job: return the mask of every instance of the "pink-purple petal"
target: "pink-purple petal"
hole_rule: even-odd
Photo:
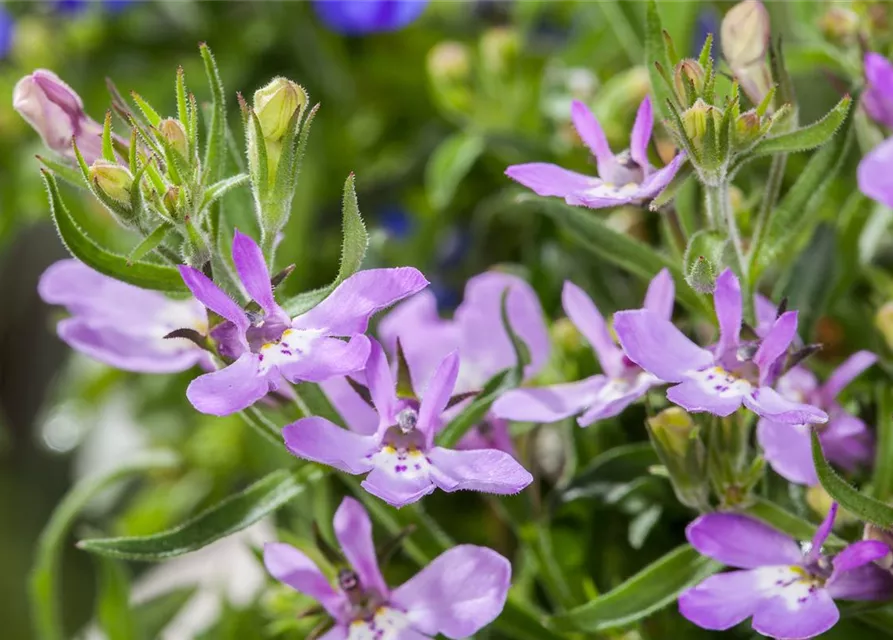
[[[357,272],[346,279],[326,298],[315,307],[293,320],[293,327],[299,329],[323,329],[332,335],[348,336],[365,332],[372,315],[425,288],[429,283],[418,269],[408,267],[372,269]]]
[[[829,403],[834,400],[841,391],[863,372],[874,364],[878,358],[876,354],[865,350],[862,350],[853,354],[838,367],[821,388],[821,394],[824,401]]]
[[[493,414],[504,419],[544,423],[553,422],[580,413],[590,406],[597,396],[599,390],[607,383],[607,379],[600,374],[577,382],[558,384],[545,387],[515,389],[502,394],[491,407]]]
[[[219,370],[199,376],[189,384],[186,394],[188,399],[197,410],[203,413],[219,416],[229,415],[250,406],[262,398],[272,389],[265,375],[260,373],[260,362],[257,355],[247,352],[233,363]]]
[[[554,196],[565,198],[574,194],[602,184],[600,179],[574,172],[550,163],[526,163],[508,167],[505,172],[509,178],[534,191],[537,195],[549,197]]]
[[[730,415],[740,408],[744,395],[733,393],[727,391],[717,391],[706,387],[698,381],[690,379],[667,389],[667,399],[690,412],[706,412],[723,417]]]
[[[678,153],[665,167],[653,172],[647,177],[633,196],[635,200],[645,200],[654,198],[669,185],[676,175],[686,158],[685,153]]]
[[[760,575],[753,571],[731,571],[709,577],[696,586],[685,591],[678,598],[679,611],[687,619],[705,629],[721,631],[730,629],[753,615],[762,598],[759,587]]]
[[[196,298],[209,309],[233,323],[239,330],[242,335],[249,328],[249,321],[243,309],[224,292],[211,280],[201,272],[187,265],[180,265],[179,270],[184,282]]]
[[[448,638],[457,640],[473,635],[491,622],[503,611],[511,581],[511,565],[504,557],[487,548],[469,545],[459,545],[441,554],[411,579],[393,591],[391,599],[392,603],[405,611],[413,625],[419,630],[430,635],[442,634]]]
[[[395,387],[395,382],[386,356],[381,346],[377,341],[371,340],[371,344],[369,356],[365,366],[366,381],[373,404],[380,417],[379,422],[381,427],[390,425],[396,418],[398,403]]]
[[[744,396],[744,403],[748,408],[764,418],[788,424],[810,424],[827,422],[828,416],[825,412],[811,405],[789,401],[769,387],[759,387]]]
[[[760,384],[764,385],[772,382],[771,378],[774,372],[773,364],[785,353],[796,335],[798,316],[797,311],[788,311],[778,317],[772,327],[763,338],[753,360],[760,370]]]
[[[832,561],[833,569],[835,574],[840,574],[852,571],[858,568],[886,557],[891,551],[887,544],[878,540],[863,540],[849,545],[835,556]]]
[[[347,561],[357,574],[363,589],[374,589],[383,597],[387,597],[388,589],[380,570],[372,534],[372,523],[366,510],[354,498],[346,497],[341,503],[335,514],[333,524],[335,535]]]
[[[839,507],[838,502],[832,502],[828,511],[821,523],[815,532],[808,551],[804,558],[803,563],[807,565],[817,561],[821,555],[823,546],[832,531]]]
[[[264,545],[264,563],[268,572],[277,580],[289,586],[299,592],[312,598],[321,604],[331,616],[337,619],[342,616],[342,609],[346,603],[343,597],[334,590],[327,579],[312,560],[300,551],[288,544],[273,542]]]
[[[236,229],[234,235],[232,247],[232,253],[233,261],[240,279],[250,297],[259,304],[268,315],[276,315],[278,320],[287,322],[281,309],[274,299],[270,277],[262,251],[253,239]]]
[[[604,178],[613,172],[616,161],[603,130],[594,115],[585,104],[575,99],[572,104],[571,115],[572,121],[579,136],[595,157],[599,176]]]
[[[659,316],[667,320],[671,320],[675,301],[675,285],[668,269],[664,268],[650,281],[645,298],[643,308],[647,309]]]
[[[731,269],[725,269],[717,279],[714,291],[714,304],[719,326],[720,337],[716,349],[717,357],[722,357],[729,352],[738,349],[739,337],[742,321],[742,302],[740,284],[738,278]]]
[[[434,491],[436,486],[428,477],[422,476],[409,477],[405,475],[398,476],[386,472],[379,468],[373,468],[360,485],[368,492],[394,507],[399,508],[415,502]]]
[[[423,394],[419,409],[417,428],[425,435],[426,442],[430,443],[433,438],[435,428],[439,423],[439,419],[450,399],[457,380],[459,368],[459,360],[457,352],[453,352],[446,357],[432,376]]]
[[[699,347],[690,340],[669,321],[646,309],[617,312],[614,317],[614,329],[627,356],[631,360],[650,373],[667,382],[679,382],[685,379],[688,371],[703,369],[713,364],[713,357],[711,353]]]
[[[776,472],[790,482],[811,486],[819,484],[811,454],[810,427],[806,425],[787,424],[761,419],[757,426],[757,438],[765,458]]]
[[[709,513],[699,517],[686,527],[686,536],[690,544],[700,553],[729,566],[745,569],[754,569],[765,566],[778,565],[794,565],[800,563],[801,555],[799,544],[784,534],[757,520],[740,514],[724,513]]]
[[[638,109],[631,135],[630,144],[630,156],[647,174],[649,165],[647,154],[647,150],[651,137],[653,125],[653,114],[651,101],[649,96],[646,96],[640,105]]]
[[[821,634],[833,627],[839,619],[839,610],[825,588],[818,588],[806,595],[802,602],[791,603],[788,599],[779,596],[762,600],[753,616],[752,625],[755,630],[764,635],[781,640],[804,640]]]
[[[862,103],[869,116],[877,122],[889,128],[893,128],[893,64],[883,56],[874,52],[867,52],[864,59],[864,66],[867,86],[862,96]]]
[[[472,490],[501,495],[518,493],[532,482],[533,476],[517,462],[510,454],[494,449],[464,450],[452,450],[434,446],[427,454],[431,464],[431,478],[444,491]]]
[[[893,136],[884,141],[862,158],[857,170],[857,177],[859,188],[866,196],[888,207],[893,207],[893,182],[889,178],[893,164]]]
[[[610,376],[620,375],[623,370],[623,354],[620,348],[614,343],[604,318],[596,306],[585,292],[576,285],[569,281],[565,281],[562,292],[562,305],[569,318],[593,348],[604,372]]]
[[[347,377],[336,377],[319,383],[329,401],[344,421],[349,429],[361,435],[372,435],[378,430],[379,416],[375,409],[368,404],[350,385]]]
[[[283,360],[278,366],[283,376],[291,382],[305,381],[320,382],[336,376],[343,376],[363,369],[370,354],[370,341],[365,335],[355,335],[347,341],[329,337],[320,338],[303,354],[295,354],[293,359]]]
[[[639,378],[629,386],[618,388],[611,384],[606,385],[598,394],[595,400],[577,420],[579,426],[586,427],[597,421],[607,419],[618,415],[631,404],[643,396],[656,382],[651,376],[639,376]]]
[[[297,421],[284,427],[282,433],[286,447],[292,454],[298,457],[331,466],[346,473],[357,475],[368,471],[373,467],[369,458],[379,447],[378,439],[374,436],[361,435],[340,427],[321,417],[311,416]]]
[[[856,567],[845,572],[836,572],[826,584],[827,591],[834,599],[851,600],[889,600],[893,594],[893,575],[888,571],[872,563]]]

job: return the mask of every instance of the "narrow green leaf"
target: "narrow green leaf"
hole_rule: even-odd
[[[80,171],[73,168],[69,165],[38,155],[36,157],[41,164],[66,182],[78,188],[84,188],[83,177]]]
[[[64,636],[59,605],[59,585],[61,581],[61,557],[63,545],[76,518],[97,494],[118,482],[143,473],[174,468],[179,462],[172,454],[157,453],[134,461],[103,475],[87,477],[76,484],[59,502],[37,541],[34,564],[30,573],[28,587],[30,604],[37,637],[43,640],[61,640]]]
[[[337,278],[331,286],[332,289],[359,270],[365,256],[369,240],[365,225],[359,210],[355,186],[355,177],[352,172],[346,180],[343,192],[342,209],[342,243],[340,263]]]
[[[251,128],[247,133],[249,148],[249,154],[254,153],[257,161],[253,163],[254,173],[252,179],[255,187],[261,195],[261,198],[265,199],[270,189],[269,170],[267,155],[266,143],[259,120],[253,109],[249,111],[249,123]]]
[[[565,636],[549,628],[546,624],[544,615],[533,610],[531,606],[510,594],[501,615],[493,622],[493,627],[514,640],[566,640]]]
[[[102,143],[102,156],[104,160],[114,163],[117,161],[112,140],[112,112],[107,110],[103,127],[103,131],[101,139]]]
[[[556,628],[566,631],[597,632],[630,625],[665,607],[676,599],[679,593],[719,571],[722,565],[700,554],[689,545],[683,545],[659,559],[614,589],[582,606],[554,618]]]
[[[128,572],[123,563],[107,558],[97,557],[99,584],[96,617],[103,632],[108,640],[134,640],[138,637],[136,623],[131,610],[129,601],[130,593],[130,580]]]
[[[612,229],[595,213],[583,208],[570,206],[554,198],[545,198],[524,194],[518,198],[519,204],[546,214],[570,232],[570,238],[602,258],[647,281],[654,277],[661,269],[667,268],[678,285],[685,279],[678,262],[671,260],[659,253],[653,248],[627,235]],[[700,313],[713,313],[705,299],[686,287],[677,287],[676,293],[678,301],[690,309]]]
[[[640,64],[644,55],[643,44],[629,17],[620,6],[620,0],[607,0],[595,4],[601,11],[606,23],[610,26],[610,30],[615,36],[617,41],[626,54],[631,66]]]
[[[746,514],[761,520],[798,541],[808,541],[812,539],[818,525],[812,523],[793,514],[776,504],[763,498],[757,498],[755,502],[744,510]],[[832,544],[843,545],[844,541],[832,532],[827,540]]]
[[[673,66],[668,56],[663,35],[663,28],[656,1],[649,0],[646,17],[645,48],[646,66],[648,70],[651,83],[651,90],[661,121],[671,120],[672,116],[669,104],[676,104],[676,97],[668,81],[661,72],[665,73],[672,70]]]
[[[163,118],[152,108],[150,104],[143,99],[138,93],[132,91],[131,96],[137,106],[152,127],[157,127]]]
[[[211,51],[207,44],[201,43],[200,49],[212,95],[212,105],[210,122],[204,162],[205,182],[215,182],[221,179],[225,168],[227,127],[225,94],[218,67]]]
[[[159,225],[145,238],[134,248],[128,257],[128,264],[138,261],[159,246],[173,227],[172,223],[164,222]]]
[[[832,110],[821,119],[812,124],[793,131],[776,136],[768,137],[757,143],[748,155],[748,159],[766,155],[781,153],[792,153],[804,151],[824,145],[831,139],[846,119],[852,100],[849,96],[845,96]]]
[[[231,190],[248,183],[250,178],[248,174],[242,173],[222,180],[212,185],[205,190],[202,202],[199,211],[204,210],[211,204],[218,199],[222,197]]]
[[[553,501],[568,502],[580,499],[604,500],[619,487],[628,484],[648,475],[649,468],[660,463],[654,448],[648,442],[644,442],[611,448],[595,458],[560,491],[553,492]]]
[[[893,390],[888,383],[877,384],[876,392],[877,412],[876,420],[877,430],[877,441],[873,481],[873,494],[875,498],[886,503],[893,499]]]
[[[811,341],[813,328],[825,311],[838,276],[837,234],[834,226],[824,222],[818,226],[810,242],[803,250],[786,274],[783,291],[776,299],[787,297],[790,307],[799,311],[798,332],[807,343]]]
[[[192,135],[189,110],[188,105],[187,90],[185,82],[185,73],[183,67],[179,66],[177,70],[175,89],[176,89],[178,119],[183,125],[186,132],[187,140],[191,140]]]
[[[196,586],[178,589],[165,593],[145,602],[135,605],[133,614],[138,628],[141,632],[142,638],[149,640],[161,637],[161,632],[195,594]]]
[[[863,521],[872,523],[887,529],[893,528],[893,508],[885,503],[860,492],[845,481],[836,473],[824,457],[821,444],[816,430],[812,428],[811,433],[813,459],[819,481],[827,493],[845,509]]]
[[[49,196],[52,216],[61,240],[71,254],[92,268],[106,275],[145,289],[173,292],[188,292],[177,268],[144,262],[129,262],[128,258],[112,253],[101,247],[89,237],[73,218],[63,202],[54,178],[49,173],[44,171],[43,176]]]
[[[232,495],[176,528],[149,536],[86,539],[79,542],[78,547],[89,552],[115,558],[142,561],[156,561],[185,554],[246,528],[279,508],[306,489],[307,485],[322,477],[323,471],[311,465],[306,465],[296,471],[280,470],[271,473],[239,493]]]
[[[442,210],[450,204],[460,183],[466,176],[485,149],[484,140],[480,136],[463,132],[459,132],[442,141],[432,154],[428,162],[425,173],[425,185],[429,201],[436,210]]]
[[[329,284],[328,286],[305,292],[292,297],[282,304],[283,308],[289,316],[294,317],[306,312],[311,309],[328,296],[334,288]]]

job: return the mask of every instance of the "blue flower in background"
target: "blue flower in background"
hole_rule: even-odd
[[[694,28],[693,41],[693,55],[697,56],[700,52],[706,40],[708,34],[713,34],[714,38],[713,47],[713,51],[721,51],[719,39],[720,33],[720,16],[714,8],[710,7],[703,10],[698,14]]]
[[[414,228],[414,224],[411,215],[404,209],[398,206],[389,206],[381,210],[379,214],[379,220],[381,225],[390,236],[396,239],[404,239],[410,236]]]
[[[0,59],[5,58],[12,44],[15,23],[11,15],[0,4]]]
[[[102,8],[111,13],[117,13],[124,10],[137,0],[103,0],[99,3],[89,0],[57,0],[54,4],[55,9],[60,13],[73,14],[81,13],[85,10],[92,4],[101,4]]]
[[[329,29],[343,35],[358,35],[370,33],[396,31],[405,27],[417,19],[427,6],[428,0],[314,0],[313,5],[317,14]]]

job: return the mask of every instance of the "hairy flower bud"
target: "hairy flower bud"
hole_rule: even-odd
[[[670,407],[646,421],[657,452],[671,480],[675,492],[681,503],[694,508],[704,508],[708,503],[709,488],[706,477],[705,449],[703,443],[697,436],[697,426],[690,415],[678,407]]]
[[[652,418],[648,419],[648,424],[655,436],[666,446],[668,450],[684,456],[690,445],[691,439],[696,427],[690,415],[679,407],[671,407],[661,412]]]
[[[721,26],[721,40],[723,55],[731,68],[742,89],[754,104],[760,103],[772,86],[772,78],[766,59],[770,41],[770,22],[768,13],[764,5],[758,0],[745,0],[734,6],[726,15]]]
[[[179,120],[168,118],[161,121],[158,126],[158,130],[161,136],[181,155],[185,157],[188,155],[188,141],[185,129],[183,125]]]
[[[101,157],[101,145],[102,125],[88,117],[79,96],[53,72],[41,68],[29,75],[24,77],[16,84],[13,94],[13,105],[16,110],[39,134],[48,148],[72,160],[75,158],[72,146],[72,139],[76,139],[80,151],[88,165]]]
[[[714,118],[714,125],[718,128],[721,123],[722,115],[718,108],[708,104],[699,98],[690,108],[683,112],[682,119],[685,134],[696,148],[702,148],[707,131],[707,126],[708,118]]]
[[[860,25],[860,18],[855,12],[848,8],[839,6],[831,6],[824,14],[819,21],[819,26],[825,38],[836,43],[843,44],[849,44],[855,42],[858,36]]]
[[[270,141],[280,141],[286,134],[291,120],[296,112],[304,111],[308,100],[307,92],[298,84],[282,77],[276,77],[264,87],[256,91],[254,95],[254,108],[265,138]]]
[[[703,91],[706,78],[706,73],[702,66],[696,60],[690,59],[683,59],[676,65],[674,75],[674,83],[677,95],[681,103],[685,105],[692,103],[688,93],[693,89],[694,95],[697,96]]]
[[[735,124],[735,145],[738,147],[745,147],[759,138],[761,134],[762,124],[759,114],[753,108],[738,117]]]
[[[114,201],[124,205],[130,205],[131,191],[134,180],[132,174],[126,167],[100,159],[96,161],[89,167],[88,176],[92,184]]]

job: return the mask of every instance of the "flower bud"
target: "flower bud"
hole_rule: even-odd
[[[94,162],[89,168],[88,176],[92,184],[114,201],[129,206],[134,178],[131,173],[126,167],[100,159]]]
[[[185,129],[183,125],[179,120],[168,118],[161,121],[158,126],[159,133],[172,147],[176,151],[182,156],[187,157],[188,153],[188,141]]]
[[[693,87],[696,96],[701,94],[704,88],[706,77],[705,71],[698,61],[691,59],[683,59],[676,65],[674,75],[674,82],[677,95],[680,101],[683,105],[690,104],[689,91],[688,87]]]
[[[696,427],[690,415],[679,407],[671,407],[661,412],[652,418],[648,419],[648,424],[654,435],[669,450],[680,456],[684,456],[689,448],[692,436],[695,432]]]
[[[693,508],[704,509],[709,505],[709,486],[706,473],[706,457],[703,443],[697,436],[697,427],[690,415],[678,407],[671,407],[650,418],[647,423],[656,450],[669,476],[678,499],[684,504]]]
[[[163,202],[167,210],[171,216],[175,216],[177,212],[180,202],[181,188],[175,185],[171,185],[163,196]]]
[[[276,77],[264,87],[256,91],[254,95],[254,108],[265,138],[270,141],[280,141],[287,134],[290,121],[296,112],[301,111],[305,108],[308,100],[307,92],[299,85],[283,77]]]
[[[705,294],[709,294],[714,291],[716,278],[716,270],[710,262],[705,256],[698,256],[691,266],[686,276],[686,281],[692,289],[699,293]]]
[[[467,78],[471,68],[469,51],[465,45],[457,42],[447,41],[435,45],[428,54],[427,65],[429,74],[434,81],[453,81]]]
[[[695,147],[699,148],[703,147],[704,141],[707,131],[707,126],[708,118],[713,118],[717,129],[721,122],[722,115],[716,107],[708,104],[699,98],[690,108],[683,112],[682,119],[685,134]]]
[[[876,313],[874,323],[883,336],[886,343],[890,349],[893,349],[893,301],[884,304]]]
[[[481,60],[484,68],[494,74],[501,74],[506,72],[517,58],[520,48],[520,43],[517,33],[512,29],[500,27],[488,30],[482,37],[480,42]]]
[[[735,124],[735,145],[740,148],[746,146],[755,141],[761,136],[762,130],[762,124],[761,119],[755,109],[751,109],[739,116]]]
[[[85,114],[80,97],[54,73],[47,70],[39,69],[29,75],[24,77],[16,84],[13,95],[13,107],[38,132],[47,148],[74,161],[75,156],[72,147],[72,139],[76,138],[79,149],[88,165],[101,157],[101,144],[102,126]]]
[[[819,21],[819,27],[826,39],[839,44],[850,44],[856,41],[858,36],[860,25],[860,18],[855,12],[848,8],[837,6],[833,6],[826,11]]]
[[[769,47],[770,33],[770,22],[769,15],[764,5],[758,0],[744,0],[733,7],[726,14],[721,25],[721,42],[723,54],[729,65],[733,70],[764,62]]]
[[[863,531],[863,540],[875,540],[883,542],[892,550],[893,550],[893,532],[889,531],[871,523],[865,523]],[[888,571],[893,570],[893,551],[882,558],[875,561],[878,566]]]

